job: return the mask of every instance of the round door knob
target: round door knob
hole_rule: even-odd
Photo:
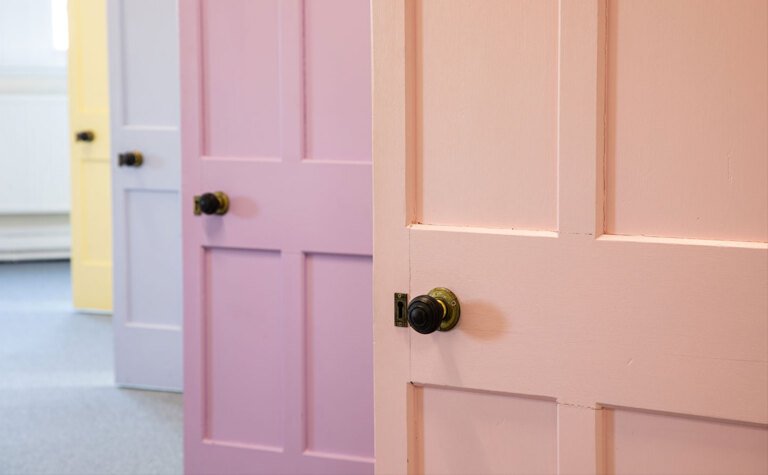
[[[408,320],[411,327],[416,331],[423,334],[427,334],[432,333],[438,330],[442,321],[445,311],[443,307],[438,300],[428,295],[421,295],[412,299],[408,306]]]
[[[143,161],[143,156],[141,152],[135,151],[129,151],[131,152],[120,153],[118,156],[118,165],[122,167],[123,166],[138,167],[142,165]]]
[[[195,197],[195,215],[205,214],[208,215],[224,215],[228,211],[229,205],[229,198],[225,193],[218,191],[220,192],[206,193]]]
[[[95,137],[95,135],[93,131],[87,130],[85,131],[80,131],[75,134],[75,140],[79,142],[90,142],[94,141]]]
[[[438,330],[443,331],[448,331],[455,327],[459,320],[460,316],[460,307],[459,302],[454,293],[448,289],[444,288],[434,288],[426,295],[420,295],[411,300],[407,309],[407,313],[409,325],[416,331],[422,334],[427,334],[432,333]]]

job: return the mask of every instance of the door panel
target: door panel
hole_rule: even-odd
[[[607,22],[608,32],[606,190],[606,232],[611,234],[664,236],[763,242],[768,240],[768,152],[768,117],[766,113],[768,73],[768,42],[766,38],[767,2],[760,0],[698,2],[696,16],[682,1],[671,6],[662,0],[643,2],[618,1],[609,3]],[[656,31],[653,41],[647,41],[648,31]]]
[[[112,146],[111,161],[113,181],[115,307],[114,312],[116,378],[118,385],[177,391],[182,388],[182,357],[181,340],[182,318],[181,295],[181,229],[179,195],[180,177],[178,25],[176,0],[109,0],[110,50],[110,77],[112,113]],[[144,156],[140,167],[118,166],[118,154],[137,150]]]
[[[241,0],[202,0],[200,43],[203,105],[206,122],[204,141],[204,155],[212,157],[280,157],[280,95],[276,93],[280,85],[279,43],[280,39],[280,0],[259,1]],[[247,44],[248,55],[235,54]]]
[[[126,301],[130,303],[126,307],[125,323],[161,326],[178,329],[180,325],[181,305],[181,279],[167,282],[169,275],[181,275],[179,255],[168,250],[178,249],[181,231],[179,219],[168,219],[179,213],[178,193],[174,191],[134,190],[127,190],[124,196],[126,232],[125,241]],[[178,297],[169,299],[169,295]]]
[[[472,473],[485,474],[551,474],[556,472],[557,462],[557,405],[555,400],[538,399],[480,391],[469,391],[430,386],[414,386],[411,405],[412,415],[409,430],[413,431],[417,442],[412,453],[414,470],[419,473],[460,475]],[[482,458],[474,455],[482,452]]]
[[[206,399],[207,441],[220,444],[244,444],[276,452],[283,451],[280,403],[284,397],[283,368],[278,362],[282,355],[283,328],[280,323],[281,287],[279,278],[260,283],[260,276],[276,276],[280,274],[280,252],[270,251],[208,248],[206,252],[205,268],[207,295],[206,309],[207,345],[205,357],[208,363],[205,386],[209,393]],[[236,379],[231,377],[231,369],[240,366],[247,362],[247,373]],[[247,291],[235,294],[231,290],[241,288],[244,283],[254,283]]]
[[[370,40],[370,10],[366,0],[214,1],[185,0],[181,3],[183,139],[183,196],[185,327],[185,465],[189,473],[372,473],[373,460],[371,289]],[[231,203],[225,215],[193,215],[194,195],[217,191],[226,192]]]
[[[306,334],[307,343],[306,358],[307,390],[307,450],[314,453],[334,453],[352,456],[373,458],[373,433],[369,424],[349,423],[343,421],[369,420],[373,410],[373,393],[371,331],[371,321],[358,316],[358,312],[338,312],[338,306],[353,309],[372,308],[370,289],[372,285],[372,265],[370,257],[332,254],[307,254],[305,258]],[[354,390],[340,393],[337,388],[348,386],[349,379],[355,381]],[[344,329],[345,339],[344,345],[339,345],[336,335],[340,327]]]
[[[68,7],[70,37],[68,55],[68,87],[70,120],[72,203],[71,209],[72,249],[71,259],[73,298],[74,307],[83,310],[108,311],[112,310],[112,269],[110,189],[110,177],[108,160],[110,143],[105,7],[104,2],[99,0],[71,0]],[[76,133],[90,130],[93,134],[92,141],[76,140]]]
[[[371,161],[371,136],[370,91],[358,85],[371,82],[369,69],[350,67],[351,65],[370,63],[370,41],[350,41],[350,38],[364,38],[370,34],[370,24],[362,21],[338,22],[338,12],[343,11],[351,18],[359,19],[369,15],[370,7],[366,2],[350,0],[307,1],[304,6],[304,46],[304,73],[308,79],[305,84],[305,112],[307,116],[304,158],[320,160]]]
[[[461,2],[379,0],[373,3],[374,72],[375,260],[376,470],[380,473],[506,472],[611,473],[764,473],[768,432],[768,247],[765,236],[766,128],[723,118],[743,114],[763,125],[768,104],[765,45],[768,38],[765,2],[651,2],[562,0],[547,17],[545,2],[487,2],[468,13]],[[509,159],[523,164],[526,153],[497,154],[491,145],[473,145],[473,151],[447,161],[440,171],[462,192],[475,196],[459,205],[440,174],[430,173],[426,163],[450,154],[453,148],[437,156],[426,144],[428,131],[435,131],[434,143],[482,143],[495,127],[504,128],[515,145],[537,137],[536,150],[552,150],[556,168],[551,180],[538,182],[540,159],[518,169],[501,168]],[[460,300],[462,317],[456,329],[424,335],[393,325],[393,292],[408,292],[412,298],[440,285],[452,289]],[[496,112],[469,128],[453,125],[464,111],[502,103],[529,89],[526,98],[549,98],[518,103],[513,113],[526,119],[527,134],[515,136],[512,116]],[[446,45],[454,36],[489,60],[486,68],[467,68],[459,82],[426,73],[431,64],[449,65],[463,49]],[[529,458],[515,458],[513,448],[496,450],[492,436],[486,444],[459,446],[445,435],[467,431],[530,442]],[[517,77],[501,81],[509,65],[536,72],[543,58],[556,65],[557,85]],[[467,104],[451,113],[427,114],[428,96],[439,90],[445,98],[466,97]],[[527,220],[505,203],[543,215],[542,186],[550,184],[555,220]],[[549,35],[518,37],[510,48],[494,31],[518,31],[523,23],[559,39],[549,50]],[[547,418],[532,409],[515,412],[521,396],[550,407]],[[426,192],[439,189],[429,200],[441,207],[442,219],[429,219]],[[429,48],[426,37],[443,28],[441,47]],[[555,108],[555,131],[542,117],[549,102]],[[703,68],[717,73],[710,84],[695,74]],[[520,184],[537,183],[536,191],[516,195]],[[482,200],[503,201],[491,216]],[[497,196],[500,182],[508,184],[510,199]],[[457,165],[470,157],[475,165],[472,173]],[[482,416],[486,407],[496,407],[500,417]],[[717,39],[696,42],[715,29]],[[721,69],[735,72],[735,78],[719,76]],[[532,433],[553,435],[534,440]]]
[[[413,48],[420,61],[413,69],[415,118],[414,139],[417,188],[415,200],[417,222],[433,224],[552,230],[557,228],[556,188],[557,82],[557,1],[532,0],[525,2],[502,0],[483,1],[480,7],[472,0],[450,1],[424,0],[413,3]]]
[[[451,1],[425,0],[414,3],[413,48],[421,60],[413,69],[416,121],[414,143],[416,157],[416,220],[421,223],[549,230],[556,229],[556,172],[557,94],[557,2],[553,0],[520,2],[501,0],[484,1],[480,6],[472,0]]]
[[[122,89],[118,92],[123,108],[121,122],[127,126],[149,126],[178,128],[179,115],[178,108],[178,50],[177,1],[152,2],[147,0],[131,1],[123,1],[116,3],[114,12],[119,18],[121,69],[123,73],[121,79]]]
[[[714,474],[733,473],[766,473],[768,469],[768,456],[765,451],[768,446],[768,432],[758,425],[703,418],[677,416],[669,414],[610,408],[605,411],[604,424],[606,463],[609,473],[668,474],[673,466],[676,473]]]

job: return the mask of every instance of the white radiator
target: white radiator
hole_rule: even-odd
[[[67,99],[65,95],[0,95],[0,214],[41,213],[69,213],[69,162],[67,114]]]
[[[33,77],[29,75],[7,74],[0,77],[0,260],[63,258],[69,257],[69,230],[68,221],[70,197],[68,122],[67,99],[64,88],[59,86],[65,81],[63,74]]]
[[[63,258],[69,257],[69,163],[68,120],[66,86],[66,0],[0,0],[0,260]]]

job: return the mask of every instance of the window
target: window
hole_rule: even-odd
[[[67,0],[51,0],[52,41],[54,50],[59,51],[66,51],[68,48],[68,27],[67,4]]]

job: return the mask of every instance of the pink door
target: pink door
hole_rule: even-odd
[[[376,472],[383,474],[767,474],[768,463],[768,2],[761,0],[373,0],[375,271]],[[395,325],[393,294],[410,293],[410,329]],[[451,330],[420,334],[446,323],[460,306],[459,323]],[[416,299],[439,286],[455,292],[459,306],[437,293]]]
[[[182,102],[185,343],[185,463],[188,473],[371,473],[373,469],[371,144],[369,3],[365,0],[181,0],[180,7]]]

